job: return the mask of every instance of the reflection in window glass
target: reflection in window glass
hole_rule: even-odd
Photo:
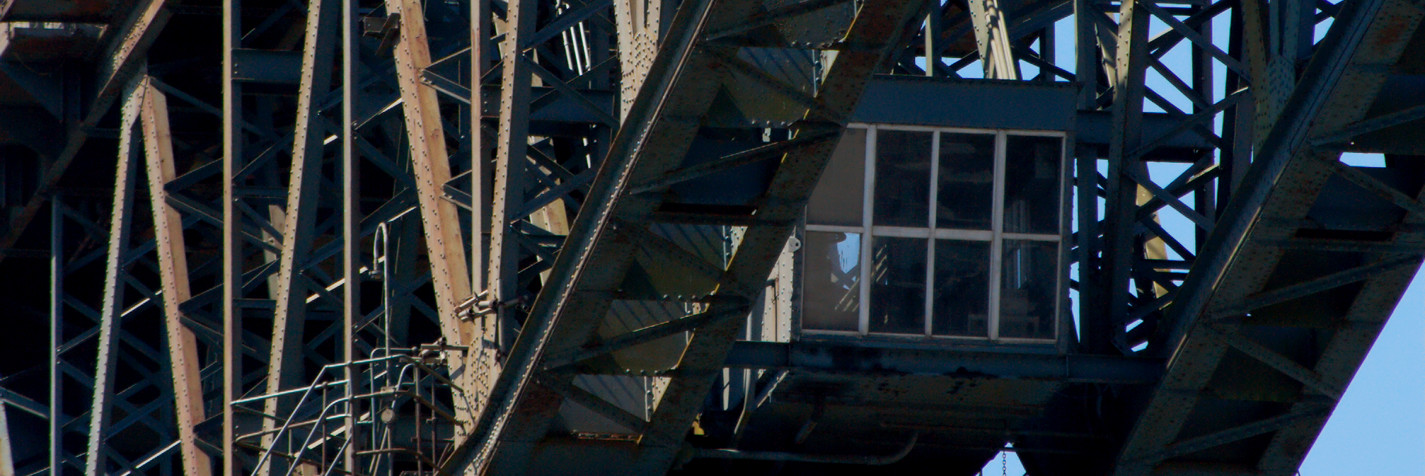
[[[940,139],[936,220],[938,228],[973,229],[991,229],[992,204],[994,189],[993,179],[995,135],[986,134],[940,133]]]
[[[870,303],[869,332],[878,332],[914,334],[924,334],[924,315],[926,274],[927,240],[915,238],[873,237],[872,258],[872,281]]]
[[[879,130],[876,139],[875,189],[874,198],[874,225],[883,226],[927,227],[929,214],[930,157],[932,132]]]
[[[1000,337],[1019,338],[1053,338],[1056,287],[1055,278],[1058,271],[1057,258],[1058,242],[1006,240],[1003,246],[1002,286],[1000,291],[999,332]]]
[[[1004,131],[897,130],[895,126],[846,129],[807,205],[803,268],[803,329],[917,336],[1054,340],[1058,309],[1064,302],[1059,295],[1063,193],[1063,137],[1020,135]]]
[[[857,331],[859,318],[859,287],[861,235],[857,233],[824,232],[808,231],[805,237],[805,259],[803,327],[809,329],[847,331]]]
[[[1004,222],[1004,232],[1016,233],[1058,234],[1060,217],[1059,183],[1060,179],[1061,150],[1060,139],[1056,137],[1037,137],[1008,135],[1006,144]]]
[[[933,310],[932,334],[939,335],[988,337],[988,293],[990,258],[990,242],[945,240],[937,240],[934,253]]]
[[[863,129],[850,128],[846,129],[825,170],[811,196],[807,213],[809,223],[850,226],[860,226],[862,221],[864,180],[865,145],[867,132]]]

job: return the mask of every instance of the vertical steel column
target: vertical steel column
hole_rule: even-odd
[[[941,63],[940,40],[940,33],[942,29],[942,18],[943,12],[939,0],[927,0],[929,4],[923,30],[923,41],[925,65],[925,75],[929,77],[945,76],[944,72],[947,68]]]
[[[1246,46],[1257,111],[1255,133],[1257,141],[1255,148],[1260,148],[1260,144],[1277,120],[1295,85],[1295,65],[1282,62],[1280,43],[1282,39],[1279,22],[1274,21],[1280,10],[1275,4],[1280,2],[1268,2],[1264,0],[1242,0]]]
[[[337,12],[334,3],[321,0],[312,0],[308,3],[304,44],[299,83],[285,218],[282,230],[282,249],[279,258],[272,336],[266,389],[271,394],[303,383],[304,337],[308,287],[299,267],[308,260],[314,241],[313,235],[317,220],[317,199],[321,192],[324,130],[316,99],[330,91]],[[270,415],[285,415],[297,398],[270,398],[264,404],[264,412]],[[263,431],[274,430],[279,422],[273,419],[264,419]],[[265,475],[274,461],[270,460],[260,471]],[[264,436],[264,445],[270,445],[273,441],[271,436]],[[343,242],[344,249],[352,247],[349,242]],[[343,213],[356,213],[348,208]]]
[[[500,248],[494,248],[509,225],[498,218],[494,197],[497,193],[505,195],[493,178],[503,170],[503,165],[492,165],[489,152],[500,143],[498,136],[504,132],[503,127],[496,131],[497,139],[493,145],[486,140],[483,105],[486,99],[483,79],[500,56],[494,52],[491,38],[496,32],[492,21],[490,0],[470,0],[471,84],[470,130],[471,144],[471,247],[470,266],[473,296],[478,300],[482,293],[488,302],[499,302],[499,270],[493,266],[502,255]],[[478,323],[480,336],[473,342],[464,381],[473,383],[467,391],[475,391],[479,402],[469,415],[478,416],[489,396],[488,391],[498,369],[493,353],[502,346],[502,339],[500,315],[497,311],[494,315],[480,315]],[[506,64],[506,70],[514,67]]]
[[[1109,146],[1107,196],[1105,209],[1103,257],[1100,286],[1106,300],[1106,309],[1098,313],[1112,324],[1114,339],[1118,339],[1122,328],[1115,322],[1126,316],[1130,298],[1128,289],[1133,268],[1136,236],[1134,232],[1140,188],[1130,179],[1129,174],[1140,170],[1143,164],[1130,154],[1141,142],[1142,109],[1145,86],[1144,81],[1147,59],[1148,10],[1139,7],[1136,0],[1122,2],[1113,81],[1112,131]]]
[[[97,346],[96,364],[85,466],[87,474],[100,474],[107,471],[105,460],[105,433],[108,427],[114,387],[113,376],[116,367],[117,337],[120,331],[120,317],[124,310],[123,302],[125,285],[123,279],[125,256],[128,246],[133,200],[132,186],[137,177],[134,166],[136,147],[139,143],[134,138],[145,81],[132,82],[123,103],[110,223],[101,318]]]
[[[51,199],[50,268],[50,357],[49,361],[50,371],[49,414],[48,425],[49,463],[50,473],[57,476],[63,474],[63,430],[64,422],[63,399],[63,363],[61,359],[61,347],[64,342],[63,304],[63,225],[62,198],[57,193]]]
[[[1090,352],[1105,353],[1112,349],[1112,334],[1111,319],[1102,303],[1105,289],[1097,285],[1101,260],[1099,253],[1103,250],[1103,240],[1099,237],[1100,229],[1097,198],[1099,186],[1097,165],[1098,155],[1094,148],[1084,147],[1075,150],[1076,176],[1076,193],[1078,208],[1078,228],[1079,278],[1080,282],[1079,295],[1080,336],[1085,349]],[[1098,109],[1097,103],[1102,59],[1097,28],[1092,16],[1101,15],[1092,0],[1074,0],[1076,35],[1076,62],[1075,79],[1081,84],[1077,106],[1079,111],[1093,111]]]
[[[443,199],[440,188],[450,179],[448,153],[435,89],[420,81],[421,72],[432,63],[420,1],[414,0],[386,0],[388,14],[400,14],[399,41],[395,47],[398,81],[401,92],[421,214],[424,225],[440,323],[448,344],[463,345],[470,340],[470,333],[456,316],[456,308],[470,297],[469,275],[455,205]]]
[[[1298,69],[1297,64],[1304,59],[1308,59],[1312,51],[1314,40],[1313,34],[1315,21],[1316,2],[1271,1],[1268,5],[1271,11],[1270,17],[1273,21],[1269,29],[1273,34],[1271,38],[1271,61],[1280,65],[1272,65],[1294,77]]]
[[[342,73],[341,151],[342,155],[341,169],[343,190],[342,254],[343,282],[343,355],[348,363],[344,368],[344,378],[347,383],[346,393],[348,400],[343,430],[348,441],[343,456],[343,469],[347,474],[356,475],[357,465],[356,454],[360,449],[360,439],[357,434],[355,396],[359,394],[358,374],[350,363],[359,359],[354,346],[357,319],[361,317],[360,295],[359,248],[361,212],[359,186],[359,164],[360,156],[355,143],[355,118],[357,79],[356,69],[358,64],[359,38],[356,33],[357,0],[341,0],[341,17]],[[478,111],[478,106],[471,108]]]
[[[390,252],[386,256],[387,286],[384,305],[389,321],[390,339],[397,345],[409,345],[410,321],[412,309],[411,283],[423,278],[416,263],[420,239],[420,222],[411,218],[402,218],[389,222],[387,239],[394,241],[386,249]]]
[[[1284,75],[1280,68],[1280,62],[1273,60],[1275,52],[1268,44],[1272,39],[1269,17],[1269,8],[1265,0],[1242,0],[1242,28],[1243,54],[1246,58],[1251,77],[1254,105],[1253,129],[1254,133],[1253,149],[1259,149],[1268,131],[1274,123],[1282,105],[1287,99],[1294,84],[1295,78]]]
[[[1052,23],[1037,31],[1039,38],[1039,51],[1035,53],[1044,64],[1054,65],[1056,60],[1056,28]],[[1041,66],[1035,80],[1051,83],[1056,81],[1055,77],[1055,73],[1044,68]]]
[[[525,203],[526,176],[529,172],[528,147],[531,76],[531,60],[525,56],[525,49],[534,46],[528,43],[534,32],[539,0],[511,0],[508,5],[503,57],[499,120],[495,150],[489,268],[489,297],[496,305],[495,319],[500,330],[500,346],[505,347],[512,342],[516,319],[511,314],[516,310],[499,304],[518,299],[518,275],[520,248],[514,226],[525,217],[514,215]]]
[[[980,53],[985,78],[994,79],[1019,80],[1020,76],[1018,64],[1014,57],[1012,39],[1005,22],[1004,13],[997,0],[969,0],[971,17],[974,27],[976,40]]]
[[[1254,139],[1257,87],[1248,90],[1249,96],[1235,105],[1223,114],[1222,139],[1225,145],[1221,150],[1218,162],[1221,172],[1217,184],[1217,205],[1224,208],[1234,191],[1241,182],[1249,165]],[[1231,10],[1229,33],[1229,55],[1246,65],[1251,78],[1245,78],[1229,68],[1224,79],[1225,91],[1237,90],[1259,77],[1264,69],[1260,66],[1264,60],[1258,56],[1249,54],[1247,18],[1245,5],[1256,1],[1250,0]],[[1218,218],[1216,213],[1212,218]]]
[[[234,50],[241,47],[241,0],[224,0],[222,15],[223,80],[222,121],[223,198],[222,205],[223,228],[222,239],[222,311],[223,327],[222,362],[223,425],[222,432],[223,476],[232,476],[241,473],[235,455],[236,422],[233,411],[233,402],[240,395],[242,378],[241,366],[241,310],[237,305],[242,296],[242,269],[243,259],[240,215],[235,206],[238,175],[243,167],[243,139],[239,121],[242,116],[242,88],[235,78]]]
[[[1096,99],[1100,88],[1099,81],[1101,54],[1099,47],[1099,35],[1093,17],[1100,14],[1092,0],[1073,0],[1076,33],[1075,34],[1076,50],[1075,81],[1080,84],[1078,103],[1079,111],[1096,110]]]
[[[489,228],[487,221],[491,212],[489,179],[491,175],[489,156],[486,150],[489,146],[484,135],[483,106],[485,98],[482,79],[496,59],[491,57],[489,49],[491,45],[490,37],[492,33],[490,0],[469,0],[470,17],[471,71],[470,121],[471,155],[471,226],[470,267],[473,293],[478,294],[487,290],[486,257]]]
[[[1214,70],[1214,58],[1210,52],[1200,47],[1195,47],[1191,50],[1192,56],[1191,70],[1193,91],[1201,101],[1193,101],[1192,114],[1205,114],[1217,100],[1214,89],[1216,76]],[[1212,182],[1206,182],[1200,187],[1193,191],[1194,209],[1210,221],[1215,219],[1217,206],[1215,190]],[[1196,161],[1210,163],[1214,160],[1213,154],[1231,146],[1221,146],[1216,148],[1209,148],[1197,154]],[[1213,38],[1213,26],[1211,21],[1205,21],[1195,29],[1204,38]],[[1206,241],[1209,230],[1199,226],[1194,228],[1194,244]],[[1193,8],[1194,13],[1202,12],[1207,6],[1197,6]],[[1225,89],[1224,95],[1233,93],[1234,89]],[[1225,122],[1227,114],[1222,114]]]
[[[174,161],[166,100],[163,93],[146,80],[141,116],[145,137],[145,153],[157,248],[159,253],[163,303],[175,402],[176,417],[185,474],[199,476],[211,475],[211,462],[208,455],[199,447],[196,426],[206,419],[202,395],[202,380],[195,334],[183,322],[180,305],[191,297],[188,270],[181,217],[177,209],[168,203],[165,185],[177,177]]]

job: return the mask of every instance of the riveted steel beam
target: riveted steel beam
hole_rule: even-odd
[[[620,119],[626,118],[653,65],[659,44],[668,30],[670,21],[673,16],[673,5],[664,0],[615,0],[613,3],[617,30],[619,59],[622,75],[619,114]],[[736,25],[742,27],[747,25]]]
[[[1135,249],[1133,234],[1126,232],[1140,200],[1140,188],[1129,179],[1134,174],[1147,175],[1143,161],[1130,153],[1142,143],[1142,110],[1146,86],[1144,82],[1147,64],[1147,41],[1149,14],[1134,1],[1122,2],[1115,48],[1114,76],[1110,78],[1113,92],[1113,131],[1109,146],[1105,207],[1103,257],[1095,285],[1104,293],[1096,314],[1115,317],[1125,315],[1129,307],[1129,295]],[[1115,345],[1126,346],[1121,337],[1114,336]]]
[[[519,272],[521,251],[517,235],[516,223],[527,219],[524,201],[530,184],[529,141],[529,119],[531,108],[531,88],[534,80],[532,71],[536,66],[525,56],[534,53],[538,43],[530,42],[535,33],[538,2],[531,0],[516,0],[508,4],[504,47],[501,52],[502,64],[502,78],[499,97],[498,128],[495,133],[492,194],[490,210],[490,241],[487,286],[488,298],[496,303],[512,302],[519,298]],[[498,328],[508,329],[516,326],[512,310],[501,306],[490,321]],[[510,337],[495,329],[495,344],[505,348]],[[490,380],[485,379],[485,390]],[[562,234],[568,230],[557,230]]]
[[[90,410],[89,434],[85,465],[87,473],[95,474],[105,471],[103,460],[105,441],[112,406],[113,380],[116,366],[117,344],[123,310],[125,284],[122,279],[124,255],[127,251],[133,215],[133,186],[136,181],[136,157],[141,140],[134,140],[138,127],[138,117],[145,90],[142,81],[134,81],[123,103],[117,163],[115,172],[114,193],[108,238],[103,305],[97,346],[94,390]]]
[[[356,132],[356,115],[359,104],[358,94],[352,85],[357,84],[359,57],[359,38],[357,27],[359,2],[355,0],[340,0],[340,15],[332,14],[340,19],[341,77],[343,86],[341,112],[341,164],[339,169],[342,177],[342,222],[340,227],[342,238],[341,266],[343,278],[342,315],[342,356],[349,362],[360,359],[356,346],[358,320],[361,316],[361,261],[358,254],[361,235],[361,207],[360,160],[363,154],[357,149]],[[357,456],[365,446],[356,427],[359,409],[349,401],[343,431],[348,439],[344,450],[342,469],[349,474],[357,474]],[[346,395],[354,397],[363,390],[358,381],[358,370],[353,366],[346,366],[342,375],[347,382]],[[388,325],[382,337],[390,341],[390,333]]]
[[[1002,9],[998,0],[969,0],[970,16],[974,26],[975,38],[983,65],[985,78],[1012,80],[1020,80],[1020,68],[1015,58],[1009,29],[1006,25],[1006,12]]]
[[[550,356],[547,360],[547,369],[553,369],[617,351],[640,344],[694,330],[722,320],[735,320],[746,317],[747,308],[734,307],[717,312],[702,312],[642,328],[604,340],[600,346],[584,349],[570,355]]]
[[[1209,315],[1211,320],[1219,320],[1236,316],[1269,306],[1368,279],[1381,273],[1392,271],[1418,264],[1420,260],[1420,253],[1416,252],[1407,256],[1388,259],[1349,269],[1286,286],[1265,291],[1247,297],[1240,302],[1217,309],[1212,310]]]
[[[1338,175],[1379,197],[1417,216],[1425,215],[1425,204],[1389,185],[1355,168],[1333,159],[1322,157],[1327,165]]]
[[[1229,346],[1289,376],[1320,394],[1329,398],[1333,401],[1339,400],[1342,390],[1324,381],[1319,374],[1286,357],[1262,344],[1254,341],[1237,331],[1230,328],[1219,325],[1207,327],[1212,332],[1217,333]]]
[[[466,259],[455,205],[440,199],[442,185],[451,178],[448,152],[435,90],[419,81],[419,72],[431,64],[430,49],[425,31],[424,16],[420,3],[413,0],[387,0],[386,5],[389,13],[400,15],[400,36],[395,48],[398,81],[405,114],[405,120],[416,177],[417,194],[431,262],[442,331],[449,343],[462,346],[473,338],[472,329],[458,320],[456,309],[472,295]]]
[[[488,366],[493,365],[492,350],[481,344],[490,335],[472,321],[461,318],[460,308],[473,302],[475,293],[470,285],[471,279],[456,205],[442,198],[442,188],[451,178],[449,156],[436,90],[419,80],[420,73],[432,63],[421,2],[414,0],[386,0],[388,14],[399,15],[399,35],[393,49],[409,147],[415,178],[417,195],[436,300],[437,319],[446,343],[475,350],[471,353],[454,354],[450,368],[460,386],[467,389],[468,394],[454,399],[456,419],[461,423],[456,429],[457,442],[469,435],[469,426],[486,400],[475,396],[485,394],[479,383]]]
[[[1305,420],[1324,417],[1330,412],[1318,405],[1314,410],[1306,412],[1290,413],[1249,423],[1175,443],[1157,452],[1144,456],[1145,461],[1163,461],[1174,457],[1193,453],[1285,428]]]
[[[63,440],[66,417],[63,410],[63,393],[65,388],[64,363],[62,356],[62,345],[64,341],[64,261],[62,200],[57,198],[51,201],[49,285],[49,325],[50,355],[48,403],[48,468],[55,472],[63,471],[64,457]]]
[[[268,361],[267,388],[269,392],[276,392],[304,382],[302,346],[304,334],[308,292],[307,279],[295,279],[302,271],[301,266],[309,260],[315,239],[317,199],[322,191],[323,143],[326,139],[325,122],[321,120],[315,99],[326,95],[330,88],[340,8],[334,1],[315,0],[308,3],[304,45],[300,58],[296,127],[293,134],[292,159],[289,171],[287,203],[284,209],[285,220],[281,231],[282,249],[278,259],[279,268],[275,285],[275,305],[270,355]],[[292,399],[275,398],[265,401],[264,412],[279,416],[291,410]],[[277,424],[276,420],[264,419],[263,431],[272,431]],[[273,468],[269,463],[258,470],[265,475]],[[272,438],[264,438],[264,446],[272,445]],[[351,241],[343,241],[343,247],[352,248]]]
[[[166,97],[157,88],[146,82],[140,116],[144,133],[144,143],[155,234],[158,248],[163,301],[177,423],[185,474],[211,475],[211,459],[199,445],[196,426],[205,419],[200,360],[193,331],[182,323],[180,304],[191,297],[185,242],[178,210],[166,201],[168,193],[162,186],[176,176]]]
[[[243,393],[240,387],[243,381],[242,364],[242,309],[238,302],[244,295],[244,243],[242,219],[237,205],[238,191],[246,164],[244,135],[241,126],[243,122],[243,87],[237,78],[234,51],[242,47],[242,1],[230,0],[223,3],[221,14],[222,72],[221,131],[222,169],[221,240],[222,252],[220,301],[222,374],[222,452],[221,475],[234,476],[246,472],[239,464],[236,451],[237,421],[232,403]]]

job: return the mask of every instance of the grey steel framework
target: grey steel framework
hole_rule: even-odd
[[[1293,474],[1425,255],[1425,143],[1416,132],[1425,120],[1425,6],[1408,0],[646,0],[0,0],[0,310],[0,474],[717,474],[749,471],[972,474],[1010,442],[1031,474]],[[1070,287],[1055,343],[939,342],[802,336],[797,329],[804,207],[847,123],[913,122],[931,115],[940,127],[1050,130],[1065,134],[1072,227],[1064,238]],[[1383,165],[1347,165],[1342,152],[1383,152]]]

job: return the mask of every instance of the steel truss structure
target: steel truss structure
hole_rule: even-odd
[[[1414,132],[1425,118],[1425,6],[1409,0],[651,0],[2,0],[0,9],[0,272],[7,325],[0,344],[0,474],[633,474],[816,471],[974,473],[1010,442],[1031,474],[1293,474],[1425,255],[1425,143]],[[1065,238],[1073,296],[1065,296],[1064,336],[1053,345],[881,343],[803,338],[797,329],[803,210],[847,123],[907,114],[906,106],[953,110],[972,96],[999,106],[996,114],[954,116],[987,129],[1049,113],[1067,117],[1073,224]],[[1384,153],[1381,165],[1341,162],[1343,152]],[[1024,98],[1064,98],[1062,112]]]

